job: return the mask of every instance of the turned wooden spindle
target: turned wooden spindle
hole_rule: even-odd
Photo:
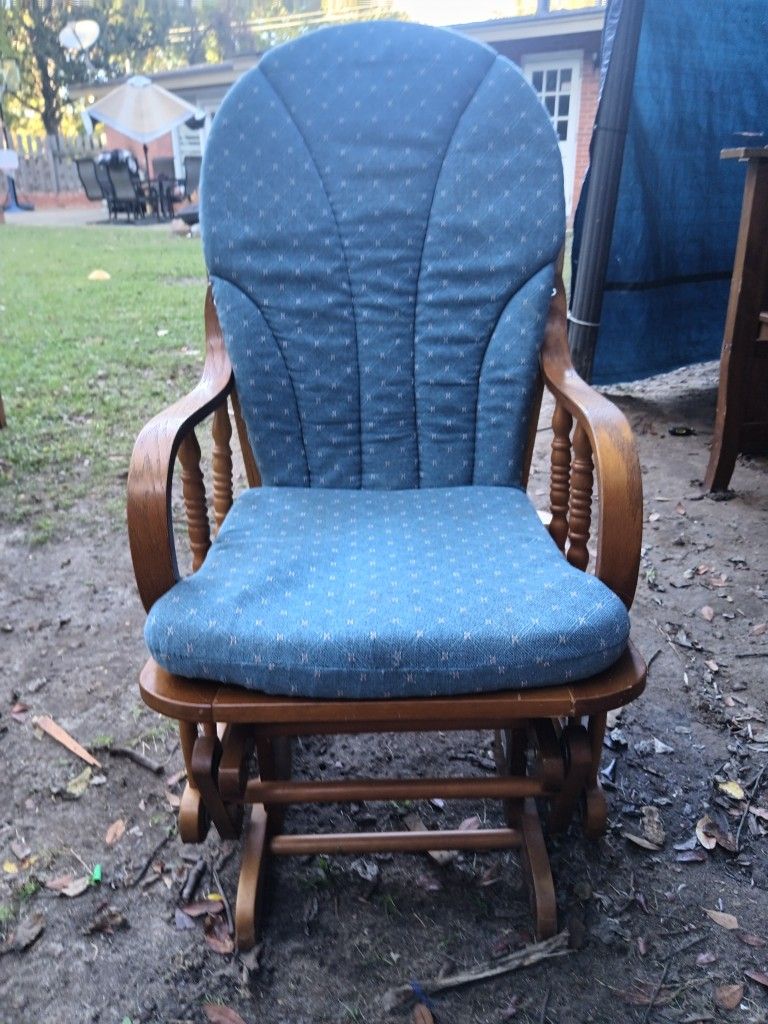
[[[259,470],[255,460],[248,436],[237,393],[234,389],[231,394],[232,409],[238,434],[239,444],[245,467],[248,486],[253,487],[261,486],[261,479]]]
[[[179,457],[182,467],[181,478],[192,557],[192,567],[194,572],[202,565],[211,543],[204,479],[200,466],[201,450],[194,431],[189,432],[180,446]]]
[[[232,428],[226,402],[217,408],[214,414],[212,431],[213,441],[212,464],[213,486],[213,499],[216,527],[219,530],[233,502],[233,471],[230,441],[232,434]]]
[[[568,561],[577,568],[586,570],[589,560],[588,543],[590,535],[592,490],[593,486],[593,462],[590,442],[582,427],[577,425],[573,438],[573,452],[568,520],[569,524],[569,545],[567,555]]]
[[[570,484],[571,450],[570,434],[572,423],[572,416],[559,402],[555,407],[552,421],[553,435],[551,455],[550,507],[552,517],[549,529],[551,535],[560,549],[564,552],[568,531],[568,515]]]

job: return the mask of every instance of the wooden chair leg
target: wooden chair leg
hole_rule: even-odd
[[[291,738],[280,736],[269,739],[261,737],[256,740],[256,748],[260,779],[267,780],[287,780],[291,778],[292,771]],[[283,829],[286,808],[275,805],[270,808],[268,821],[270,834],[275,834]]]
[[[519,829],[521,835],[520,860],[527,887],[534,923],[535,936],[539,941],[553,936],[557,930],[557,915],[554,885],[540,818],[535,799],[527,798],[523,800],[504,800],[505,819],[510,827]],[[534,723],[522,722],[518,727],[496,732],[494,747],[499,774],[525,776],[528,766],[529,739],[534,740]],[[545,729],[542,734],[543,764],[540,769],[545,777],[558,774],[552,767],[549,734]]]
[[[589,782],[592,759],[592,754],[587,733],[583,726],[572,721],[564,727],[560,740],[565,768],[565,776],[561,786],[549,802],[548,826],[551,832],[560,832],[567,828]]]
[[[527,731],[524,722],[520,728],[497,730],[495,734],[494,750],[497,770],[499,774],[504,776],[515,775],[523,776],[526,772],[527,748]],[[508,799],[503,801],[506,824],[510,827],[517,827],[522,811],[522,801]]]
[[[179,835],[184,843],[200,843],[206,838],[211,824],[199,790],[194,782],[192,774],[192,754],[198,734],[198,726],[195,722],[179,721],[179,727],[181,746],[188,778],[181,799],[178,816]]]
[[[215,735],[198,736],[194,744],[191,761],[191,780],[199,791],[206,810],[222,839],[238,838],[242,825],[242,808],[225,805],[218,784],[218,769],[222,750],[221,743]]]
[[[517,824],[522,833],[521,862],[526,878],[531,909],[534,920],[535,936],[539,941],[552,937],[557,932],[557,912],[554,885],[549,858],[544,839],[541,822],[535,802],[531,797],[524,801],[523,809]]]
[[[185,843],[201,843],[206,837],[210,827],[210,820],[198,789],[188,782],[183,791],[179,808],[178,819],[178,829],[181,840]]]
[[[252,948],[256,942],[260,933],[264,883],[268,862],[269,817],[263,805],[253,805],[245,833],[245,838],[236,899],[235,918],[235,936],[238,949],[242,951]]]
[[[590,716],[587,727],[591,752],[591,763],[589,776],[584,796],[583,827],[585,835],[591,839],[596,839],[605,833],[607,822],[607,803],[599,779],[600,764],[607,717],[606,713]]]

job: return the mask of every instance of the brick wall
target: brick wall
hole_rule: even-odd
[[[106,148],[111,149],[117,148],[130,150],[134,155],[141,168],[145,168],[143,145],[135,141],[111,128],[105,126],[106,130]],[[172,134],[169,132],[148,144],[148,151],[149,163],[151,172],[153,159],[159,157],[173,157]]]
[[[581,73],[582,77],[578,132],[577,136],[572,213],[575,212],[584,178],[589,162],[589,149],[597,107],[599,86],[599,69],[595,68],[591,52],[585,52],[582,62]]]

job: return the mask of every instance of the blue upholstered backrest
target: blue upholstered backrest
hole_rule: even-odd
[[[452,32],[404,23],[374,22],[320,30],[271,51],[231,89],[215,118],[205,155],[202,184],[202,229],[206,260],[248,430],[264,482],[275,485],[388,488],[519,483],[542,332],[564,228],[563,191],[559,150],[546,113],[512,62]]]

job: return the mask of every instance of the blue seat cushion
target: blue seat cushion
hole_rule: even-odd
[[[509,487],[469,486],[391,491],[278,487],[247,490],[234,504],[201,569],[172,587],[151,609],[144,634],[152,656],[166,669],[178,675],[233,683],[274,694],[332,698],[370,698],[445,695],[560,684],[587,678],[612,664],[626,648],[630,623],[623,603],[598,579],[571,567],[555,545],[523,490]]]

